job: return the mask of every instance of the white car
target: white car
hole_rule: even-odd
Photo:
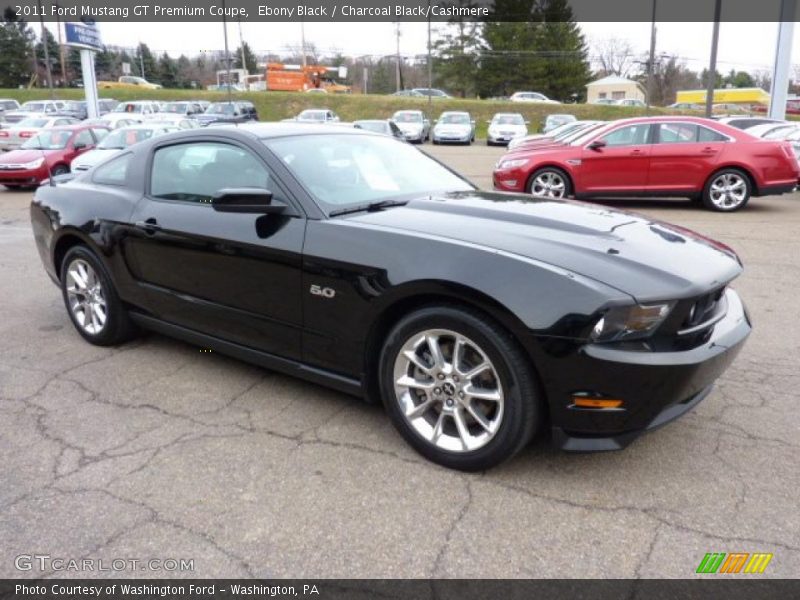
[[[395,112],[391,119],[399,128],[403,134],[406,140],[410,142],[421,143],[429,139],[430,133],[430,122],[426,115],[420,110],[401,110]]]
[[[489,125],[487,135],[487,145],[505,145],[511,143],[513,140],[524,137],[528,134],[527,122],[520,113],[496,113],[488,123]]]
[[[200,122],[193,118],[177,115],[169,115],[163,113],[146,121],[146,124],[158,125],[162,125],[179,129],[191,129],[198,128],[202,126]]]
[[[646,103],[639,99],[627,99],[619,99],[614,103],[619,106],[636,107],[646,107]]]
[[[546,117],[542,127],[542,132],[546,134],[567,123],[573,123],[577,121],[577,119],[574,115],[568,114],[551,114]]]
[[[120,102],[113,110],[103,117],[105,118],[122,114],[130,118],[138,118],[142,121],[152,118],[160,113],[159,103],[152,101],[133,101],[131,102]]]
[[[578,121],[567,123],[547,133],[543,133],[533,134],[517,138],[511,141],[508,147],[509,151],[513,150],[518,147],[532,141],[548,139],[553,142],[560,142],[567,139],[572,136],[582,135],[582,132],[586,132],[592,127],[597,127],[603,123],[602,121],[586,120],[584,121]]]
[[[516,92],[510,97],[510,101],[515,102],[529,102],[536,103],[557,104],[561,104],[558,101],[550,99],[543,94],[537,92],[521,91],[520,92]]]
[[[313,123],[319,124],[330,123],[336,123],[340,122],[339,116],[330,109],[308,109],[303,111],[293,118],[282,120],[286,122]]]
[[[448,143],[460,143],[471,144],[475,139],[475,123],[468,112],[456,111],[447,111],[442,113],[436,122],[431,135],[433,144]]]
[[[136,143],[171,132],[178,131],[178,128],[169,125],[153,124],[148,123],[135,125],[114,130],[110,133],[92,150],[81,155],[72,161],[71,169],[74,173],[88,170],[108,158]]]
[[[5,112],[4,117],[5,122],[14,124],[30,117],[36,116],[40,117],[51,116],[60,111],[64,106],[63,102],[49,101],[30,101],[25,103],[17,109]]]
[[[77,124],[79,120],[69,117],[32,116],[16,123],[9,127],[0,130],[0,150],[5,151],[15,150],[29,139],[37,135],[41,130],[53,127]]]
[[[753,136],[768,139],[784,139],[784,137],[798,128],[796,123],[782,122],[776,122],[774,123],[761,123],[744,129],[744,131]]]
[[[96,125],[107,128],[111,130],[122,128],[141,123],[141,120],[132,118],[124,118],[124,116],[117,115],[116,117],[108,118],[109,114],[107,114],[95,119],[87,119],[82,122],[83,124],[92,125]]]

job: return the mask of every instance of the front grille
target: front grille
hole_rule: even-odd
[[[687,335],[701,331],[710,327],[721,319],[724,315],[727,307],[725,306],[724,297],[725,288],[723,287],[695,299],[691,304],[681,325],[678,331],[678,335]]]

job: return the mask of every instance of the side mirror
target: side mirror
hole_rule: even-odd
[[[487,124],[491,124],[493,122],[489,120],[486,121]]]
[[[265,189],[255,188],[224,188],[219,190],[212,196],[211,205],[215,211],[227,213],[275,214],[285,211],[287,206],[281,202],[273,202],[273,193]]]
[[[588,145],[588,148],[592,150],[598,150],[603,148],[606,147],[607,143],[603,140],[595,140]]]
[[[476,121],[475,120],[471,120],[470,122],[472,126],[473,124],[473,127],[476,123]]]
[[[529,120],[525,120],[524,123],[525,125],[529,125],[530,123],[530,121]]]
[[[73,145],[73,149],[76,150],[81,150],[86,148],[89,146],[84,142],[75,142]]]

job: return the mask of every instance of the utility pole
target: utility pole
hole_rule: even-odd
[[[50,91],[51,98],[55,98],[54,94],[51,69],[47,39],[43,16],[44,11],[41,0],[39,0],[38,3],[41,31],[41,40],[44,51],[47,81],[48,87]]]
[[[396,91],[401,91],[401,68],[400,63],[401,59],[400,52],[400,38],[401,34],[400,27],[400,22],[395,22],[396,44]]]
[[[67,85],[67,79],[64,47],[62,43],[61,23],[59,14],[57,10],[56,14],[57,32],[59,49],[60,69],[61,67],[62,84],[65,88]],[[59,6],[58,3],[54,3],[54,5],[58,10]]]
[[[651,28],[650,51],[648,64],[647,87],[647,93],[646,104],[649,114],[654,87],[655,52],[656,44],[656,16],[657,0],[652,0],[652,17]]]
[[[796,0],[781,0],[780,16],[773,69],[768,114],[770,118],[784,120],[786,115],[786,102],[788,93],[789,77],[789,72],[791,65],[791,59],[795,12],[796,8]]]
[[[305,21],[301,20],[301,57],[304,76],[306,71],[307,64],[306,53],[306,48],[304,28],[304,22]]]
[[[428,98],[428,110],[429,116],[432,111],[432,98],[430,91],[432,88],[432,52],[431,29],[431,0],[428,0],[427,38],[427,57],[428,79],[428,87],[429,91]]]
[[[238,28],[240,40],[241,59],[242,67],[248,75],[249,74],[248,65],[247,67],[243,38],[241,20],[241,16],[238,19]]]
[[[140,66],[141,78],[146,79],[143,60],[143,44],[140,42],[138,49]]]
[[[707,85],[707,90],[705,111],[705,115],[708,119],[712,116],[713,108],[713,101],[714,91],[716,84],[716,71],[717,55],[719,36],[719,32],[721,13],[721,0],[715,0],[714,20],[710,61]]]
[[[224,46],[226,70],[226,83],[228,99],[228,103],[232,104],[232,94],[230,60],[228,38],[225,4],[225,0],[222,0],[222,16],[224,39]]]

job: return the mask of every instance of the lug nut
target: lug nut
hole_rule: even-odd
[[[453,400],[448,398],[446,402],[446,403],[448,407],[452,407],[453,405]]]
[[[445,378],[444,374],[441,373],[437,375],[438,379],[443,380]]]
[[[453,377],[453,381],[456,382],[460,381],[459,380],[458,376],[454,375]]]
[[[459,398],[462,398],[463,399],[465,395],[464,392],[460,391],[458,394]]]
[[[439,395],[441,393],[441,389],[437,387],[438,388],[434,388],[434,394]]]

